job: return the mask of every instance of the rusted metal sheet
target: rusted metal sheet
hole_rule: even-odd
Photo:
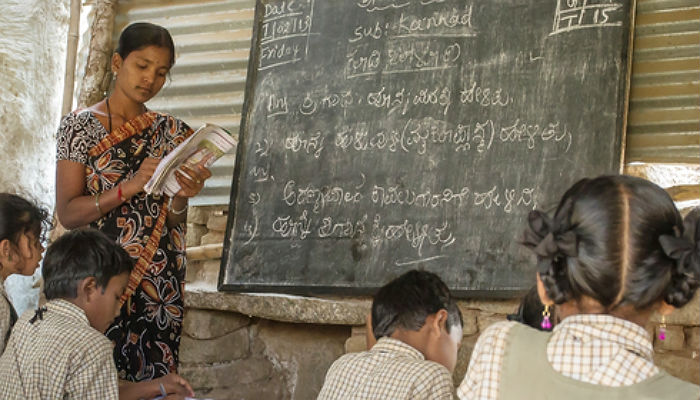
[[[653,163],[700,163],[700,5],[697,0],[638,0],[634,44],[630,104],[625,161],[629,163],[637,161]]]
[[[171,32],[176,46],[176,63],[171,72],[171,78],[158,95],[147,104],[152,109],[169,113],[182,119],[195,129],[206,122],[218,124],[230,131],[234,137],[238,137],[252,31],[255,0],[121,0],[118,6],[115,24],[115,39],[123,28],[131,22],[146,21],[164,26]],[[202,193],[190,201],[190,205],[223,205],[229,202],[235,156],[235,150],[224,156],[212,166],[213,177],[207,181]]]

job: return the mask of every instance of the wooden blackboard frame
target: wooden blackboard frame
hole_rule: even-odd
[[[252,106],[255,96],[256,83],[258,78],[258,68],[260,52],[255,50],[260,48],[260,36],[258,24],[262,20],[263,14],[262,0],[257,0],[254,19],[254,26],[251,42],[251,55],[249,59],[244,101],[233,178],[229,208],[229,217],[227,222],[218,283],[218,289],[222,291],[284,293],[300,295],[322,295],[359,296],[372,295],[381,285],[374,287],[342,287],[323,285],[285,285],[249,283],[241,282],[227,283],[225,279],[233,246],[233,241],[236,212],[236,202],[239,192],[239,187],[237,183],[245,170],[247,155],[244,150],[248,148],[250,138],[247,133]],[[621,116],[617,122],[617,131],[621,141],[616,144],[616,152],[619,156],[619,160],[615,167],[621,172],[624,152],[632,59],[634,23],[636,9],[636,1],[632,0],[629,7],[627,37],[625,59],[624,84],[620,85],[619,90],[620,100],[617,105],[617,115]],[[521,288],[499,290],[459,289],[453,289],[453,293],[458,297],[467,298],[498,299],[508,299],[522,296],[527,290]]]

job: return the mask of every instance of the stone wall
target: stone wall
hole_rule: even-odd
[[[283,399],[308,400],[315,399],[330,364],[343,353],[365,350],[364,319],[370,308],[370,298],[311,298],[288,295],[217,293],[216,286],[226,223],[225,207],[193,207],[188,216],[188,267],[185,323],[181,352],[181,372],[194,386],[198,395],[218,399]],[[690,304],[667,317],[667,339],[661,342],[654,338],[655,363],[674,375],[691,382],[700,383],[700,300],[697,296]],[[466,371],[470,355],[481,332],[492,323],[503,320],[517,309],[517,301],[492,301],[475,300],[458,302],[464,318],[464,336],[453,378],[458,386]],[[658,328],[659,320],[654,316],[646,329],[653,335]]]
[[[48,1],[42,0],[3,0],[0,15],[0,94],[0,142],[2,146],[2,157],[0,161],[0,192],[11,192],[30,198],[51,209],[54,202],[55,146],[55,135],[60,117],[69,14],[69,0]],[[7,290],[18,312],[36,307],[39,289],[32,287],[39,276],[38,270],[34,277],[10,276],[6,282]]]

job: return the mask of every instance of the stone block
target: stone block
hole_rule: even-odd
[[[199,246],[201,242],[201,237],[206,234],[208,230],[205,225],[187,223],[186,241],[186,245],[189,249],[189,247]]]
[[[219,211],[220,212],[213,212],[209,214],[206,226],[210,231],[218,231],[225,232],[228,218],[228,215],[225,214]]]
[[[480,312],[477,317],[477,323],[479,332],[483,332],[487,327],[495,323],[507,320],[506,315],[502,314],[496,314],[485,312]]]
[[[211,390],[217,388],[229,387],[233,384],[239,385],[243,385],[263,382],[271,379],[273,370],[273,366],[271,362],[263,358],[251,358],[240,360],[210,365],[206,364],[195,364],[181,363],[178,373],[190,382],[194,390]]]
[[[462,309],[472,309],[497,314],[507,314],[512,313],[517,310],[521,299],[512,299],[510,300],[470,300],[458,301],[458,306]]]
[[[189,223],[195,224],[206,225],[209,213],[209,209],[212,207],[193,206],[188,208],[187,221]]]
[[[463,335],[468,336],[476,333],[479,331],[477,319],[478,311],[474,310],[467,309],[463,309],[459,308],[462,313],[463,321]]]
[[[199,309],[186,308],[185,311],[183,325],[183,334],[195,339],[211,339],[220,337],[250,325],[250,318],[235,312],[229,312]]]
[[[346,340],[345,345],[345,353],[348,353],[366,351],[368,348],[368,332],[367,325],[363,325],[359,326],[355,326],[351,327],[351,336]],[[376,343],[373,340],[372,344]]]
[[[233,311],[249,316],[253,316],[278,321],[354,326],[364,324],[366,315],[369,311],[371,303],[369,299],[326,299],[282,294],[224,293],[192,287],[188,287],[185,302],[186,306],[194,308]]]
[[[180,353],[180,360],[184,363],[218,363],[238,360],[249,356],[249,338],[247,329],[240,329],[225,335],[211,339],[195,339],[185,335],[181,336]]]
[[[209,231],[209,232],[202,236],[200,245],[215,244],[222,244],[224,241],[225,237],[225,233],[222,231]]]
[[[344,353],[344,344],[350,333],[350,329],[346,326],[331,326],[291,324],[262,320],[257,324],[257,330],[253,340],[265,343],[264,356],[275,364],[275,374],[281,374],[288,392],[293,393],[293,399],[316,399],[324,381],[326,373],[332,363]]]
[[[669,352],[667,353],[655,353],[654,357],[654,361],[657,366],[680,379],[697,384],[700,384],[700,364],[697,358],[693,358],[692,355],[685,352]]]
[[[686,341],[686,350],[696,351],[696,352],[700,351],[700,327],[688,327],[684,329]]]
[[[186,278],[187,282],[196,283],[203,283],[210,285],[216,286],[218,282],[218,278],[220,269],[220,260],[208,260],[193,262],[187,266]]]
[[[666,330],[666,338],[662,341],[658,339],[659,327],[656,328],[656,333],[654,339],[654,345],[655,349],[659,350],[670,351],[676,351],[683,350],[685,346],[685,337],[683,327],[675,325],[667,325]]]
[[[345,342],[345,353],[352,353],[366,351],[367,349],[367,342],[366,337],[363,333],[363,335],[353,335],[348,338]]]
[[[185,280],[187,282],[194,282],[199,278],[197,278],[200,273],[201,268],[204,261],[188,261],[187,264]]]

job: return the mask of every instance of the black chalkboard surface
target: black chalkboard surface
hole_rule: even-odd
[[[565,189],[581,177],[619,172],[628,66],[629,3],[615,0],[292,0],[258,1],[246,94],[220,279],[221,290],[351,294],[367,294],[409,268],[423,268],[437,272],[460,296],[513,296],[534,282],[533,257],[517,243],[530,209],[553,207]]]

